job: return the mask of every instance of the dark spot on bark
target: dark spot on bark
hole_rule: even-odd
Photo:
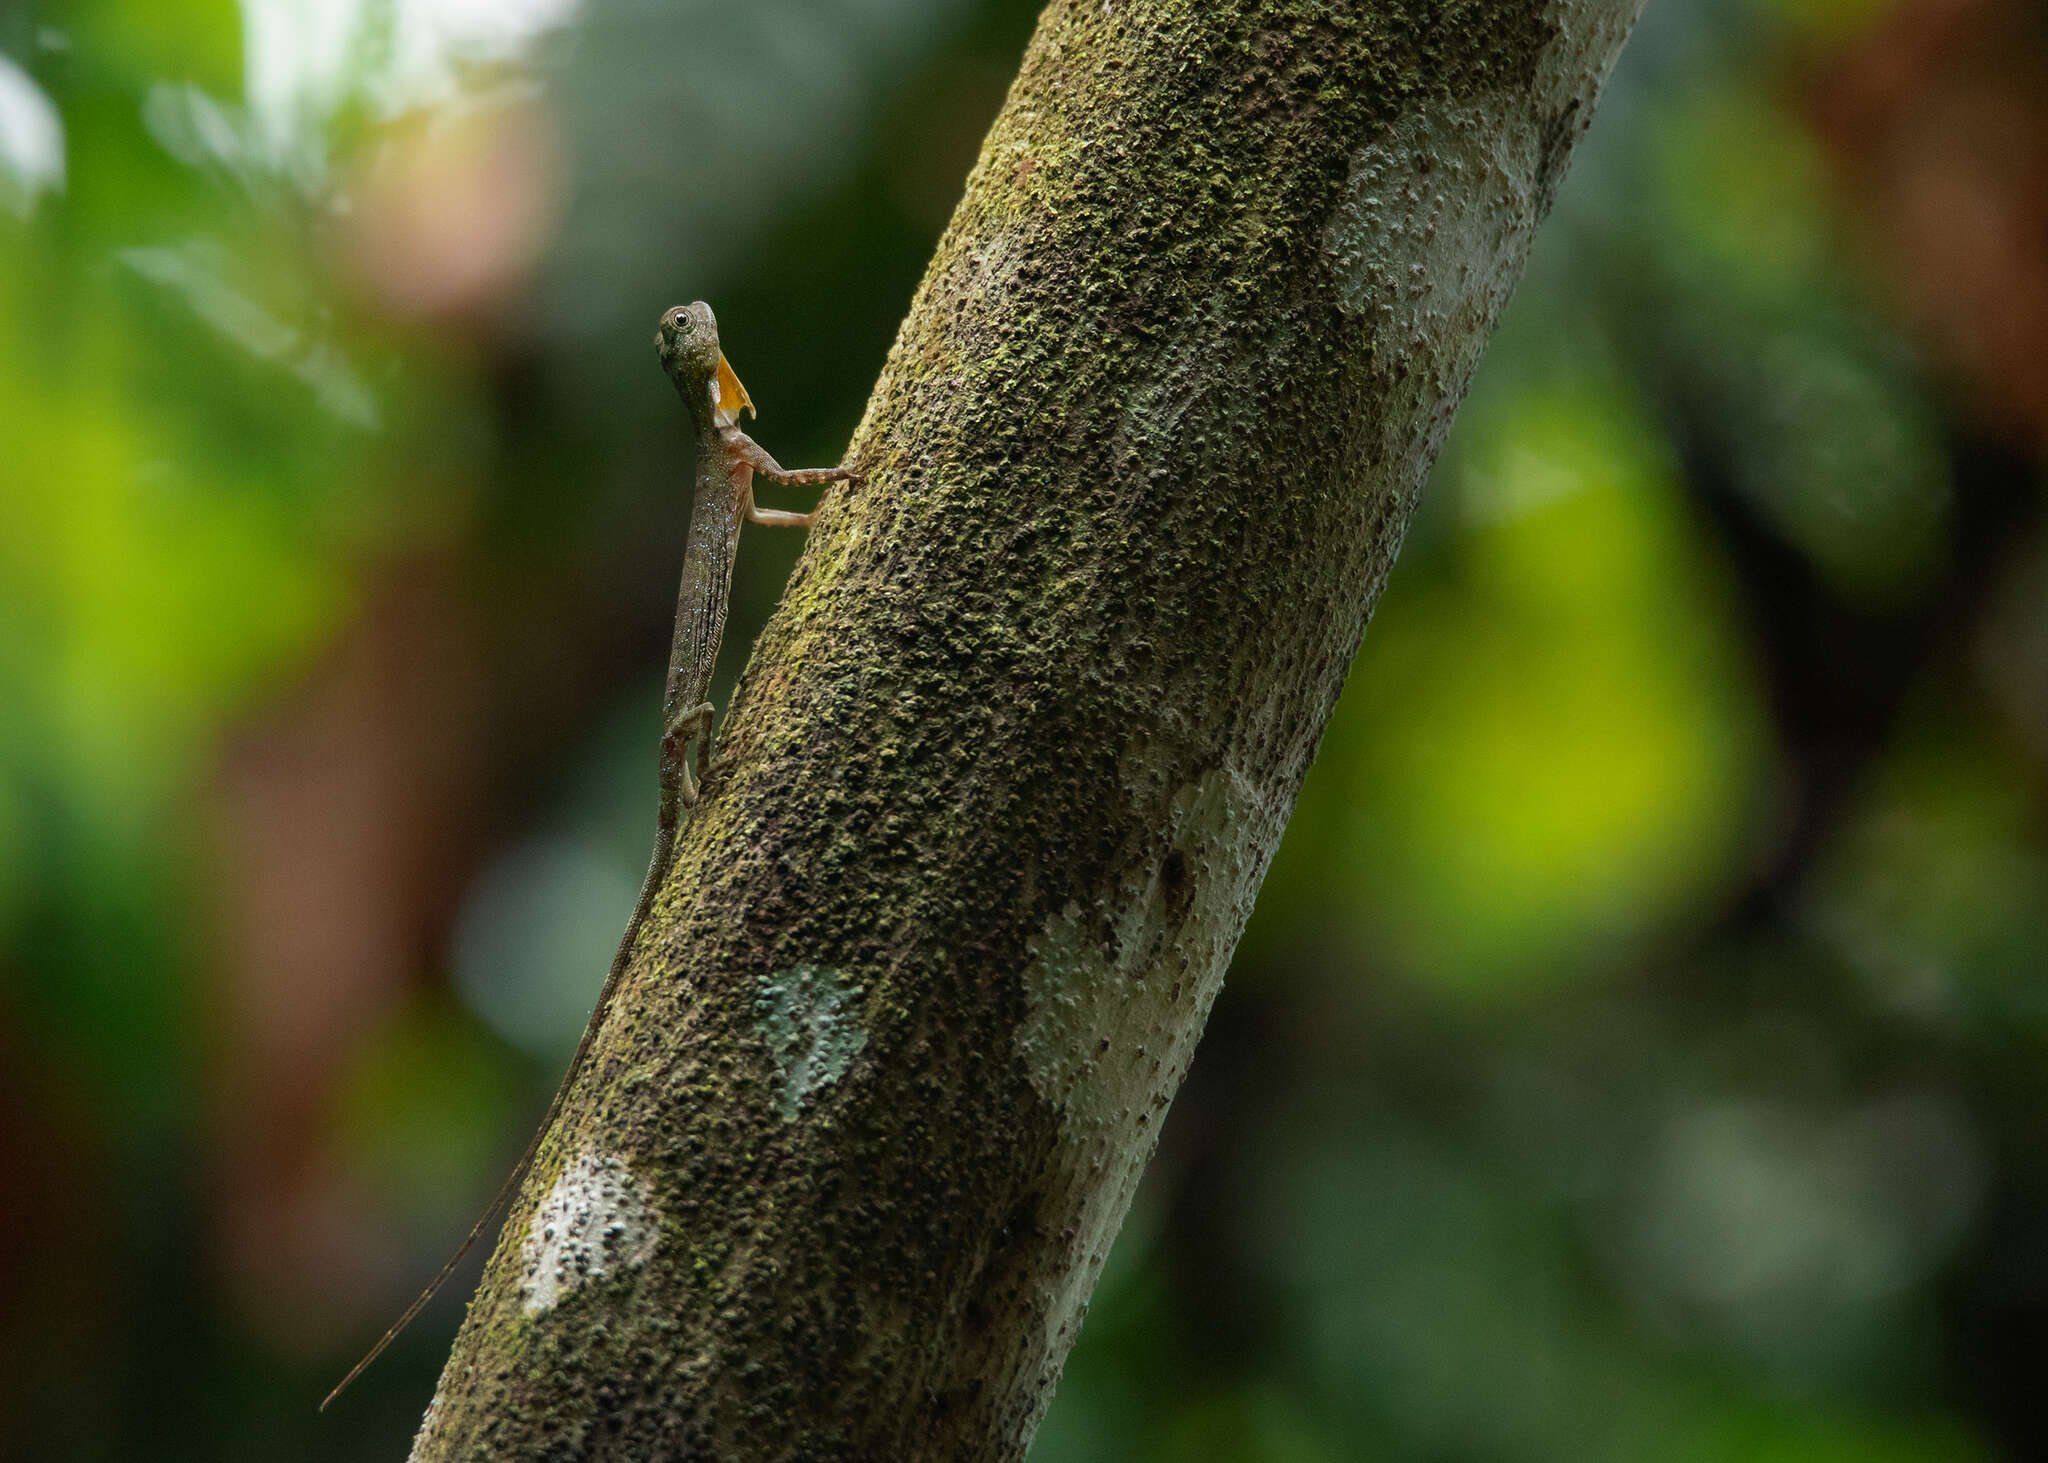
[[[1547,214],[1570,157],[1572,148],[1582,130],[1580,101],[1575,97],[1544,121],[1540,139],[1540,156],[1535,185],[1535,197],[1539,216]]]
[[[1161,887],[1170,916],[1177,923],[1185,919],[1193,903],[1193,889],[1186,856],[1180,848],[1170,849],[1161,864],[1160,875]]]

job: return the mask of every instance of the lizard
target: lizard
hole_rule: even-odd
[[[698,800],[700,785],[689,765],[693,751],[700,771],[706,767],[715,708],[707,698],[728,612],[730,583],[742,523],[809,528],[823,504],[806,513],[761,508],[753,497],[755,473],[784,486],[822,485],[856,478],[851,467],[786,470],[739,427],[741,411],[757,416],[753,403],[722,352],[715,315],[702,301],[664,311],[654,341],[660,362],[688,409],[696,435],[695,497],[689,524],[663,705],[656,838],[639,895],[569,1067],[526,1149],[486,1210],[428,1286],[320,1404],[322,1412],[367,1369],[435,1296],[527,1176],[546,1132],[584,1066],[654,899],[666,879],[682,820]]]

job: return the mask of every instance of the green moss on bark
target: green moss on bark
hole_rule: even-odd
[[[639,955],[489,1268],[414,1453],[425,1459],[1016,1459],[1025,1449],[1208,1010],[1445,426],[1635,8],[1635,0],[1183,4],[1088,0],[1050,7],[885,368],[853,446],[864,484],[829,507],[751,664]],[[532,1214],[572,1156],[646,1186],[659,1233],[643,1260],[590,1277],[538,1310],[521,1305],[520,1255]]]

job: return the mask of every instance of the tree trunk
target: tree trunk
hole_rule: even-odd
[[[1048,9],[875,390],[851,454],[865,481],[829,506],[737,693],[706,787],[597,1047],[507,1224],[415,1445],[415,1459],[1011,1460],[1024,1454],[1175,1091],[1452,413],[1641,0],[1058,0]]]

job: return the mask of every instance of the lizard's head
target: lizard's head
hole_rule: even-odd
[[[688,382],[701,392],[704,383],[714,379],[721,353],[716,319],[707,303],[700,301],[669,309],[660,316],[655,345],[664,368],[680,389]]]
[[[695,415],[706,402],[715,421],[721,426],[736,425],[741,409],[753,413],[754,405],[721,353],[716,319],[709,305],[700,301],[666,310],[659,320],[655,345],[663,367]]]

